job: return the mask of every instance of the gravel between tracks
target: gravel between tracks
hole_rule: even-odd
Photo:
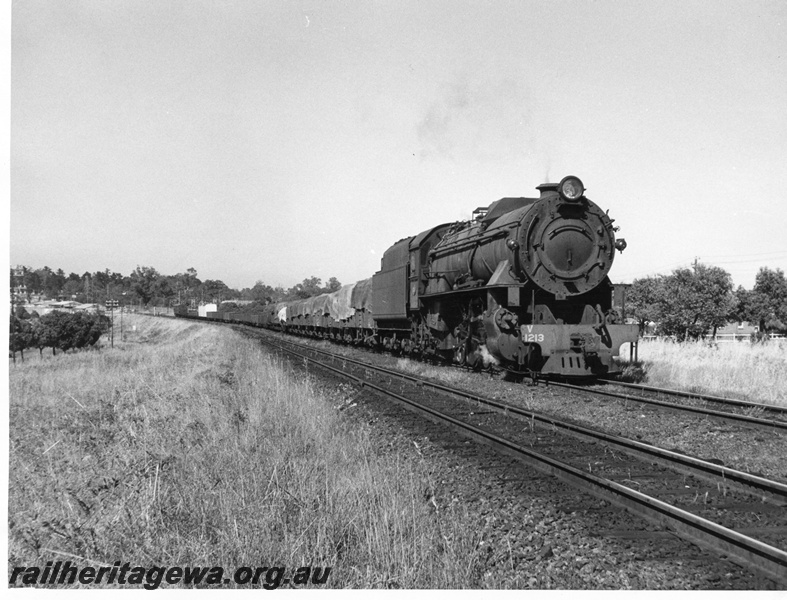
[[[356,357],[390,368],[425,377],[533,411],[551,415],[578,424],[676,451],[744,471],[787,482],[787,436],[778,430],[768,431],[759,428],[735,425],[716,419],[693,415],[686,412],[661,409],[636,402],[586,395],[554,386],[530,386],[523,383],[504,381],[501,377],[430,365],[416,361],[356,350],[323,342],[310,342],[326,350],[347,352]]]
[[[379,452],[397,452],[412,460],[421,461],[432,476],[425,486],[424,501],[430,502],[436,511],[447,511],[458,505],[475,515],[480,534],[475,580],[479,587],[526,589],[773,589],[773,584],[725,560],[708,560],[708,554],[587,495],[580,496],[552,477],[545,477],[508,459],[460,438],[453,439],[420,419],[404,417],[373,394],[343,383],[347,395],[346,416],[370,424],[379,431]],[[646,411],[621,408],[617,401],[605,400],[577,401],[573,394],[557,388],[528,387],[480,375],[433,367],[424,364],[338,347],[342,351],[382,365],[426,375],[454,385],[538,410],[571,417],[574,421],[646,440],[652,443],[674,447],[685,444],[703,452],[693,454],[706,457],[746,452],[747,444],[725,442],[734,436],[718,430],[719,426],[706,423],[709,432],[718,431],[709,442],[690,444],[692,436],[698,437],[697,428],[677,413],[675,423],[666,428],[663,413],[655,420]],[[338,379],[322,375],[318,380],[331,389],[341,384]],[[753,453],[744,455],[754,466],[760,465]],[[311,342],[336,352],[338,346]],[[621,537],[607,534],[611,529],[621,531]],[[644,539],[631,538],[638,530]]]

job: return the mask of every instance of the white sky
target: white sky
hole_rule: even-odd
[[[136,265],[152,266],[169,275],[194,267],[202,279],[221,279],[232,287],[250,287],[258,280],[288,287],[312,275],[348,283],[373,275],[387,246],[437,224],[469,218],[473,209],[505,196],[533,196],[537,185],[573,174],[583,179],[590,198],[609,211],[629,245],[611,271],[615,283],[691,264],[693,258],[728,269],[736,284],[750,288],[760,265],[787,270],[787,1],[620,2],[616,1],[322,1],[16,0],[12,9],[11,76],[11,263],[81,272],[109,269],[128,275]]]

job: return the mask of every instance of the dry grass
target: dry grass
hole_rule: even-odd
[[[444,365],[435,365],[406,358],[400,358],[396,360],[396,369],[414,376],[423,377],[440,381],[448,385],[459,386],[473,380],[475,375],[462,370],[451,368]]]
[[[9,565],[42,566],[47,560],[72,559],[82,566],[127,561],[133,565],[192,566],[218,565],[230,570],[240,566],[332,566],[329,587],[473,587],[478,530],[458,507],[435,507],[423,490],[434,489],[433,476],[418,457],[377,451],[371,430],[344,417],[355,392],[344,385],[322,397],[308,380],[290,373],[257,345],[226,328],[134,316],[124,324],[130,332],[125,343],[115,338],[115,349],[30,358],[10,371],[10,404]]]
[[[676,343],[668,341],[641,341],[639,345],[639,363],[646,384],[746,399],[779,405],[787,405],[787,343],[783,340],[772,340],[764,344],[734,343],[721,343],[716,345],[700,342]],[[621,350],[621,358],[629,356],[628,346]]]

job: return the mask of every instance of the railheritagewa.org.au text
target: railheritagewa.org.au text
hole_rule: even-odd
[[[285,567],[242,566],[230,571],[218,566],[201,567],[159,566],[140,567],[117,561],[112,565],[78,567],[70,561],[49,561],[43,568],[20,566],[11,568],[9,585],[14,587],[27,586],[109,585],[138,586],[151,590],[163,585],[195,587],[230,585],[248,585],[270,590],[286,585],[291,586],[325,585],[332,568],[306,566],[289,569]]]

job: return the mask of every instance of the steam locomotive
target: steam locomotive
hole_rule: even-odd
[[[426,357],[478,368],[492,360],[508,370],[522,373],[579,377],[608,375],[623,343],[637,341],[639,327],[622,323],[609,278],[615,251],[624,251],[626,240],[616,238],[612,219],[587,197],[581,179],[568,175],[557,184],[545,183],[537,187],[541,195],[535,198],[502,198],[488,207],[475,209],[471,221],[443,224],[397,242],[383,254],[380,270],[371,278],[313,298],[270,305],[261,313],[207,312],[206,319],[279,327],[289,332],[385,349],[402,355]],[[175,312],[180,316],[194,316],[183,306]]]

